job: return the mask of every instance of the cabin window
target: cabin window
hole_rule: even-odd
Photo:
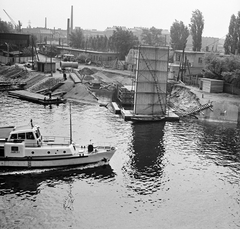
[[[198,63],[202,63],[202,58],[200,56],[198,59]]]
[[[19,133],[18,135],[18,139],[25,139],[25,133]]]
[[[12,153],[17,152],[18,152],[18,147],[14,146],[12,146],[11,149]]]
[[[12,134],[10,138],[11,139],[17,139],[17,134]]]
[[[26,139],[30,139],[30,140],[34,139],[34,136],[32,132],[28,132],[27,134],[26,132]]]
[[[37,129],[35,133],[37,139],[38,138],[39,138],[41,134],[40,133],[39,129]]]

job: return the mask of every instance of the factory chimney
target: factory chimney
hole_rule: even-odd
[[[71,6],[71,33],[73,30],[73,6]]]
[[[69,32],[70,26],[70,20],[68,17],[67,22],[67,44],[69,44],[69,36],[70,30]]]
[[[45,29],[47,29],[47,18],[45,16]]]

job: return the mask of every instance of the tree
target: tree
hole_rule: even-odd
[[[22,56],[26,56],[24,57],[29,56],[27,57],[34,55],[35,55],[35,51],[31,49],[33,48],[29,46],[30,47],[27,47],[23,48],[22,52]]]
[[[237,28],[236,29],[238,37],[237,46],[237,51],[239,55],[240,53],[240,11],[238,11],[238,13],[236,25]]]
[[[80,28],[77,29],[69,35],[70,41],[70,46],[76,48],[80,48],[78,49],[84,48],[85,39],[84,37],[83,30]]]
[[[231,16],[230,22],[228,30],[228,34],[226,36],[225,43],[224,41],[224,46],[225,54],[235,54],[237,49],[238,54],[239,52],[240,54],[240,10],[237,17],[234,15]]]
[[[48,52],[47,56],[52,57],[56,56],[56,55],[60,54],[59,50],[58,50],[56,45],[51,45],[51,46]]]
[[[223,60],[224,59],[220,57],[215,55],[214,53],[207,53],[204,58],[205,73],[205,77],[207,78],[222,79],[221,72],[222,74],[223,68],[223,64],[224,66]]]
[[[2,21],[0,18],[0,33],[12,33],[13,31],[13,27],[11,23],[6,23],[8,22]]]
[[[139,44],[138,38],[130,31],[126,31],[121,28],[122,27],[117,27],[116,30],[114,30],[113,34],[109,39],[111,46],[113,50],[119,53],[119,59],[122,60],[123,60],[128,53],[131,48],[136,45]]]
[[[194,10],[196,11],[193,11],[191,20],[191,24],[189,24],[190,29],[193,40],[193,51],[200,51],[202,46],[202,34],[204,26],[204,19],[202,13],[198,10]]]
[[[141,36],[141,41],[142,39],[143,44],[153,46],[164,46],[165,44],[165,38],[162,34],[162,29],[157,29],[154,27],[149,28],[151,29],[143,29]]]
[[[106,36],[102,36],[96,35],[98,36],[94,36],[86,37],[85,40],[85,48],[88,49],[98,51],[107,51],[108,49],[108,38]]]
[[[207,78],[219,79],[223,80],[228,83],[229,83],[233,84],[240,88],[240,57],[235,55],[233,55],[226,57],[220,57],[213,53],[209,53],[205,55],[204,60],[205,70],[204,68],[205,74],[203,75]]]
[[[175,21],[172,25],[170,29],[171,45],[171,46],[173,49],[174,50],[181,50],[185,49],[187,41],[187,39],[189,35],[189,30],[187,26],[186,27],[182,21],[180,21],[180,22],[176,20]]]
[[[30,40],[29,45],[32,46],[32,45],[36,47],[37,45],[37,36],[33,34],[30,36]]]

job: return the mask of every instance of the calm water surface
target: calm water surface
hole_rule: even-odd
[[[236,126],[232,126],[224,124],[203,123],[195,120],[186,120],[178,122],[135,124],[125,121],[105,108],[98,106],[73,103],[72,108],[73,136],[75,142],[85,145],[91,141],[111,143],[117,146],[118,150],[110,162],[110,166],[100,167],[91,166],[62,169],[23,171],[0,170],[0,228],[109,228],[113,229],[138,228],[188,229],[215,228],[231,229],[240,228],[240,186],[239,182],[240,168],[240,129]],[[51,108],[11,98],[0,93],[0,126],[29,124],[30,120],[39,125],[44,135],[62,135],[69,136],[69,104],[63,104]]]

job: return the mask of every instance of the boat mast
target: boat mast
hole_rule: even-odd
[[[70,144],[72,144],[72,124],[71,111],[71,102],[69,102],[70,106]]]

